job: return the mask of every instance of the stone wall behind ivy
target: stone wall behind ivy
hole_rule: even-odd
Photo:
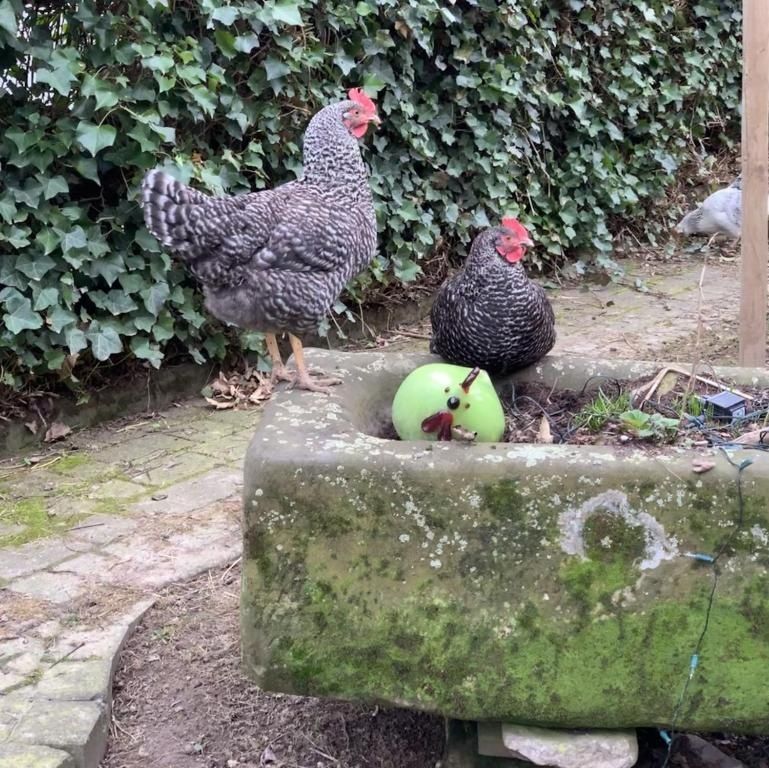
[[[234,193],[287,181],[301,169],[301,134],[312,112],[360,83],[377,99],[386,124],[365,144],[380,221],[380,258],[353,290],[363,296],[371,282],[418,279],[420,263],[440,240],[461,252],[475,232],[507,211],[521,213],[540,245],[534,259],[604,261],[611,252],[611,228],[630,222],[639,232],[669,226],[668,213],[653,208],[685,158],[735,140],[739,131],[741,14],[739,0],[458,0],[361,0],[356,4],[341,0],[94,0],[35,2],[0,0],[1,132],[0,139],[0,375],[4,384],[17,385],[31,372],[75,376],[87,366],[132,355],[158,366],[173,350],[199,359],[222,357],[233,337],[205,315],[196,285],[161,250],[142,225],[135,195],[144,171],[162,164],[206,191]],[[252,349],[262,344],[258,334],[240,334],[240,345]]]

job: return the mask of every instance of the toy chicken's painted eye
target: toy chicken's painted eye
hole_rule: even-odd
[[[458,397],[454,396],[447,399],[447,407],[451,410],[456,410],[460,405],[460,401]]]

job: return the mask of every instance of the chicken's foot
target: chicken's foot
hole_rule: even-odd
[[[341,384],[341,380],[333,377],[329,377],[313,379],[310,372],[307,368],[304,358],[302,344],[300,339],[289,333],[289,339],[294,355],[297,372],[292,377],[294,387],[301,389],[328,394],[332,393],[331,392],[330,386]],[[312,373],[324,373],[321,371],[312,371]]]

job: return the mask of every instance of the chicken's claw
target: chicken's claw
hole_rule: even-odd
[[[333,377],[325,377],[313,378],[308,370],[301,370],[292,376],[292,382],[288,388],[303,389],[309,391],[327,394],[331,394],[332,391],[330,387],[341,384],[343,380]],[[321,371],[314,371],[311,373],[324,373]]]

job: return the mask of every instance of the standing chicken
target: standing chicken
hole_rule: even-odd
[[[328,393],[328,385],[340,383],[338,379],[313,380],[305,365],[302,344],[297,335],[315,330],[347,283],[372,261],[376,247],[376,221],[367,172],[356,140],[365,135],[369,122],[380,123],[374,102],[359,89],[351,89],[348,100],[325,107],[312,117],[303,139],[304,168],[302,177],[271,190],[233,196],[211,197],[181,183],[159,170],[150,171],[144,179],[141,198],[147,228],[164,246],[180,257],[203,286],[207,309],[217,318],[240,327],[264,332],[273,367],[272,380],[290,381],[300,388]],[[275,334],[287,331],[296,362],[297,374],[289,373],[281,360]]]
[[[522,265],[526,247],[533,245],[526,230],[515,218],[504,218],[500,227],[487,229],[474,239],[465,266],[441,287],[431,310],[432,337],[429,349],[451,363],[466,366],[477,366],[493,374],[503,375],[533,364],[551,350],[556,339],[553,310],[543,288],[529,280]]]

